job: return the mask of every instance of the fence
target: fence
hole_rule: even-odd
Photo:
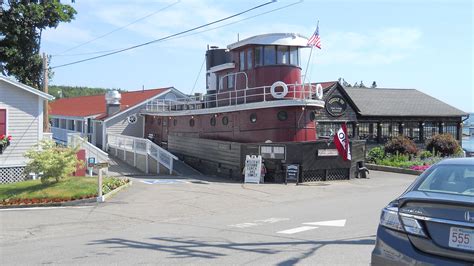
[[[147,139],[140,138],[116,134],[108,134],[108,147],[115,149],[115,156],[118,156],[118,152],[119,150],[123,151],[123,156],[124,161],[127,161],[127,152],[133,153],[133,166],[137,168],[137,155],[143,155],[146,157],[145,166],[146,173],[149,173],[149,164],[148,157],[150,157],[157,161],[157,173],[160,173],[159,166],[160,164],[169,170],[169,174],[173,174],[173,160],[179,159],[174,155]]]
[[[97,160],[95,161],[101,163],[104,162],[109,162],[109,158],[107,153],[103,151],[89,142],[84,138],[82,138],[80,133],[68,133],[67,140],[67,142],[69,146],[78,147],[85,150],[86,154],[86,158],[94,157]]]

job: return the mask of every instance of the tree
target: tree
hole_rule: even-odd
[[[360,88],[366,88],[366,87],[363,82],[362,80],[359,85]]]
[[[39,148],[35,147],[25,153],[25,157],[29,159],[26,169],[27,172],[42,173],[41,181],[44,183],[48,183],[52,179],[58,182],[62,179],[69,176],[79,167],[84,167],[84,162],[78,159],[76,155],[78,148],[63,147],[57,146],[51,139],[40,142]]]
[[[371,88],[376,88],[377,86],[376,80],[375,82],[374,80],[371,86]]]
[[[70,22],[76,13],[75,9],[69,5],[61,4],[59,0],[9,0],[1,6],[0,25],[0,68],[3,75],[10,75],[15,77],[21,82],[34,87],[39,88],[43,80],[42,75],[43,69],[42,59],[40,55],[41,37],[43,30],[49,28],[56,28],[62,22]]]

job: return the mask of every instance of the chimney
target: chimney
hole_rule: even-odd
[[[110,116],[120,111],[120,105],[121,95],[118,91],[114,90],[110,91],[108,91],[105,96],[106,104],[106,111],[108,116]]]

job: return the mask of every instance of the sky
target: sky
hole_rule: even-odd
[[[279,32],[294,32],[309,37],[314,32],[318,19],[322,46],[322,50],[314,49],[310,60],[309,49],[302,49],[303,74],[309,61],[307,80],[315,82],[336,80],[341,77],[351,84],[362,81],[368,86],[374,81],[382,88],[414,88],[467,112],[474,112],[473,0],[386,0],[373,1],[327,0],[281,0],[240,16],[182,36],[113,55],[64,67],[53,67],[98,55],[102,52],[128,47],[158,39],[214,21],[264,3],[270,0],[217,1],[191,0],[80,0],[70,4],[78,11],[75,20],[44,32],[41,50],[50,56],[54,74],[51,84],[60,85],[118,88],[131,91],[172,86],[186,93],[205,92],[205,66],[200,73],[208,44],[222,47],[254,35]]]

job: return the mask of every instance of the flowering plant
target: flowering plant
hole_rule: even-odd
[[[415,165],[410,167],[410,169],[420,171],[424,171],[430,167],[430,165],[426,165],[428,164],[424,165]]]
[[[4,146],[9,145],[12,138],[11,136],[1,135],[0,136],[0,145]]]

